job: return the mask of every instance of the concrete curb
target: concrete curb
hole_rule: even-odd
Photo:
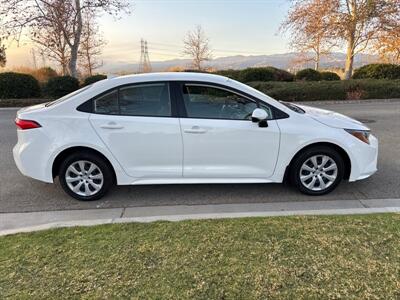
[[[0,214],[0,223],[8,219],[4,216],[9,216],[13,221],[18,220],[34,219],[40,216],[47,216],[47,222],[45,219],[42,224],[38,224],[0,230],[0,236],[38,231],[58,228],[80,226],[92,226],[104,224],[116,224],[138,222],[145,223],[159,221],[168,221],[172,222],[188,220],[219,219],[254,217],[296,216],[317,215],[341,215],[385,213],[400,213],[400,199],[367,199],[365,200],[331,201],[286,202],[274,203],[248,204],[218,205],[184,206],[161,207],[120,208],[74,211],[41,212],[31,213],[22,213]],[[81,217],[83,219],[67,220],[68,217]],[[85,219],[85,216],[92,217],[94,219]],[[142,215],[140,216],[131,216],[129,215]],[[157,211],[161,214],[156,215]],[[126,212],[128,208],[130,211]]]

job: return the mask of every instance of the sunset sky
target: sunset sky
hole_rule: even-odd
[[[228,56],[237,54],[252,55],[282,53],[290,50],[287,45],[287,38],[277,31],[289,8],[289,1],[285,0],[133,0],[132,15],[121,15],[121,18],[116,20],[109,16],[105,15],[98,20],[105,39],[108,42],[104,49],[102,58],[105,64],[122,63],[137,63],[140,58],[140,38],[147,39],[149,45],[150,59],[154,61],[178,58],[185,58],[182,54],[183,44],[182,40],[188,30],[193,29],[198,23],[202,26],[210,40],[213,49],[214,57]],[[8,47],[8,67],[32,65],[31,45],[27,39],[18,47],[14,44]]]

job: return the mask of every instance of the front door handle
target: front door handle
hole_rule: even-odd
[[[193,126],[192,128],[188,129],[184,129],[184,132],[187,133],[198,134],[202,134],[207,132],[207,130],[198,126]]]
[[[107,123],[100,126],[100,127],[104,129],[120,129],[124,128],[123,126],[118,124],[115,122],[109,122]]]

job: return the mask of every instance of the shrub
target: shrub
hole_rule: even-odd
[[[258,67],[256,68],[248,68],[241,70],[235,70],[231,69],[227,70],[222,70],[215,72],[220,75],[221,75],[246,83],[246,82],[263,81],[294,81],[294,75],[284,70],[279,69],[272,67]]]
[[[84,86],[86,86],[102,80],[107,79],[107,76],[105,75],[99,74],[97,75],[90,76],[86,78],[85,79],[83,85]]]
[[[241,70],[228,69],[226,70],[219,70],[214,73],[222,76],[225,76],[232,79],[236,80],[240,80],[240,76]]]
[[[305,81],[317,81],[321,80],[321,74],[317,71],[313,69],[307,68],[309,69],[304,69],[297,72],[295,78],[296,76],[296,80]]]
[[[45,87],[46,96],[47,95],[51,97],[58,98],[68,94],[78,89],[79,89],[79,83],[78,79],[75,78],[70,76],[62,76],[58,77],[55,77],[50,79],[47,83]]]
[[[17,73],[11,72],[0,73],[0,98],[5,99],[19,98],[23,98],[40,97],[40,87],[38,82],[33,76],[26,74]]]
[[[264,93],[278,100],[291,101],[306,101],[329,100],[342,100],[375,99],[396,98],[400,98],[400,80],[380,80],[370,79],[368,80],[328,81],[321,81],[315,82],[311,81],[291,82],[253,82],[250,85]]]
[[[209,73],[209,71],[208,70],[200,69],[202,70],[194,69],[184,69],[180,72],[184,72],[197,73]]]
[[[353,75],[353,79],[400,79],[400,67],[399,65],[389,64],[370,64],[359,68],[355,70],[354,74]]]
[[[327,81],[331,81],[340,80],[340,78],[336,73],[332,72],[331,72],[325,71],[327,72],[320,72],[321,80]]]
[[[277,81],[282,81],[289,82],[294,81],[295,77],[292,73],[286,71],[281,69],[273,68],[274,70],[274,80]]]
[[[57,72],[53,69],[50,67],[43,67],[32,71],[32,76],[33,76],[41,83],[46,83],[50,79],[58,76]]]
[[[274,71],[270,68],[248,68],[240,71],[239,80],[242,82],[263,81],[273,81],[274,79]]]

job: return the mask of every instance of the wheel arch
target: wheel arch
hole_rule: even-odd
[[[315,143],[309,144],[298,150],[289,163],[286,168],[284,177],[284,181],[287,181],[288,179],[289,172],[291,168],[293,163],[295,160],[300,154],[308,149],[315,147],[322,146],[330,147],[334,149],[339,153],[342,158],[344,162],[345,169],[344,171],[344,175],[343,179],[344,179],[348,180],[350,176],[352,166],[351,165],[351,161],[350,157],[346,151],[345,149],[344,149],[340,146],[334,143],[330,142],[317,142]]]
[[[52,166],[52,175],[54,179],[58,175],[61,163],[65,158],[73,153],[77,153],[81,152],[90,153],[97,155],[104,159],[109,166],[112,172],[114,182],[116,182],[117,178],[116,173],[114,167],[108,158],[103,154],[97,150],[94,149],[89,147],[83,146],[74,146],[65,149],[58,154],[54,160]]]

